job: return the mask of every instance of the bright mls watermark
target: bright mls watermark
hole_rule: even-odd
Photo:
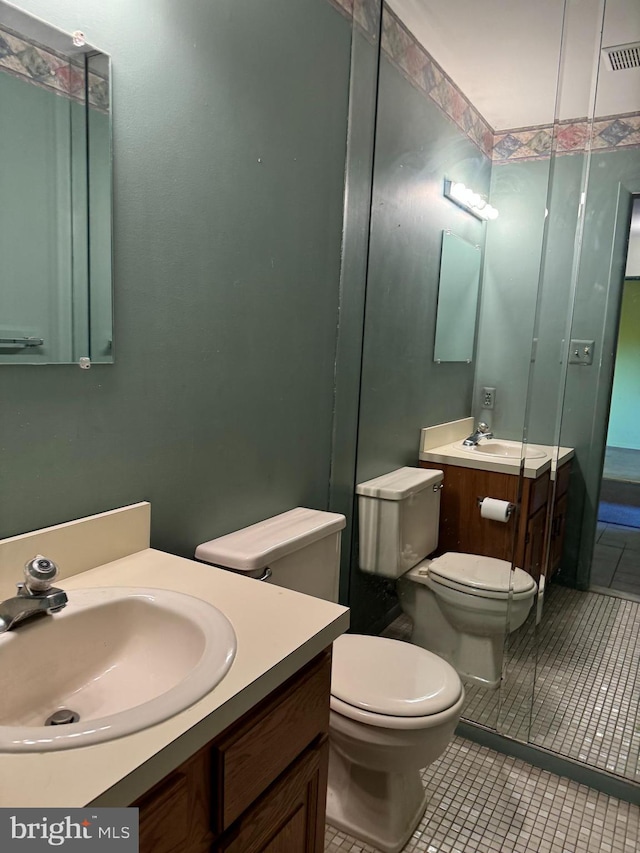
[[[138,810],[134,808],[63,809],[57,808],[33,809],[19,809],[1,808],[0,813],[0,852],[5,853],[39,853],[43,851],[59,850],[80,853],[108,853],[138,853]]]

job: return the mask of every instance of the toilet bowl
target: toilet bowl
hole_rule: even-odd
[[[438,654],[454,666],[462,678],[492,689],[500,685],[504,642],[507,634],[520,628],[530,612],[536,590],[535,580],[519,568],[513,570],[507,561],[470,554],[450,552],[441,557],[422,561],[399,579],[397,591],[403,609],[413,620],[412,641]]]
[[[419,771],[439,757],[450,742],[461,713],[465,693],[457,672],[445,661],[418,646],[384,638],[349,634],[336,639],[333,648],[329,735],[330,750],[327,807],[327,820],[338,828],[386,853],[398,853],[404,846],[426,810],[426,797]],[[346,523],[343,515],[298,508],[198,546],[195,556],[198,560],[324,599],[337,602],[340,554],[340,534]]]
[[[531,575],[503,560],[474,554],[449,552],[432,560],[423,559],[437,549],[440,503],[443,475],[441,471],[406,467],[358,485],[360,548],[360,567],[362,571],[396,579],[398,595],[402,608],[413,621],[412,642],[435,653],[449,662],[463,678],[493,690],[500,685],[505,636],[524,624],[538,589]]]
[[[334,642],[330,721],[330,751],[327,822],[386,853],[398,853],[409,839],[425,811],[428,799],[419,773],[442,754],[452,738],[462,710],[464,691],[456,671],[441,658],[417,646],[390,639],[358,635],[344,635]]]

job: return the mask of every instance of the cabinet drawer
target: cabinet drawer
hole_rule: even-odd
[[[331,665],[331,652],[325,652],[265,701],[248,722],[235,726],[215,744],[211,757],[218,796],[212,819],[214,831],[221,832],[231,825],[254,800],[319,736],[328,732]]]

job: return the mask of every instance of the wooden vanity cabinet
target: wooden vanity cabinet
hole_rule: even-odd
[[[543,568],[548,527],[551,538],[550,570],[548,577],[558,568],[561,559],[566,511],[566,498],[571,463],[567,462],[558,469],[553,512],[549,523],[549,502],[553,484],[548,470],[537,478],[523,478],[519,513],[514,513],[507,523],[481,518],[478,499],[488,496],[518,505],[519,475],[486,471],[466,467],[420,461],[420,467],[444,471],[444,487],[441,494],[439,542],[438,553],[453,551],[480,554],[510,561],[515,552],[515,563],[538,580]]]
[[[133,804],[140,809],[140,853],[281,853],[321,853],[324,846],[324,826],[327,780],[331,653],[326,650],[308,665],[179,767]]]
[[[548,507],[548,503],[551,483],[549,471],[537,478],[523,478],[520,514],[519,518],[513,518],[516,525],[516,539],[515,564],[522,568],[538,581],[544,565]]]
[[[549,570],[548,575],[550,579],[556,573],[560,566],[562,557],[567,515],[568,494],[570,478],[571,462],[567,462],[558,469],[555,484],[554,499],[550,522],[550,541]]]

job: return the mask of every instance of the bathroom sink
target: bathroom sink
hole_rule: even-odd
[[[214,606],[191,596],[162,589],[119,587],[69,590],[67,608],[56,614],[37,617],[0,636],[0,752],[40,752],[84,746],[117,738],[159,723],[189,707],[213,689],[226,676],[236,654],[236,637],[230,621]],[[63,724],[45,724],[54,713]]]
[[[459,446],[463,451],[476,454],[513,459],[520,459],[522,455],[523,446],[526,450],[525,457],[529,459],[537,459],[544,458],[547,454],[542,450],[533,445],[524,445],[520,442],[508,440],[486,439],[481,439],[477,445],[473,446],[465,446],[461,441]]]

